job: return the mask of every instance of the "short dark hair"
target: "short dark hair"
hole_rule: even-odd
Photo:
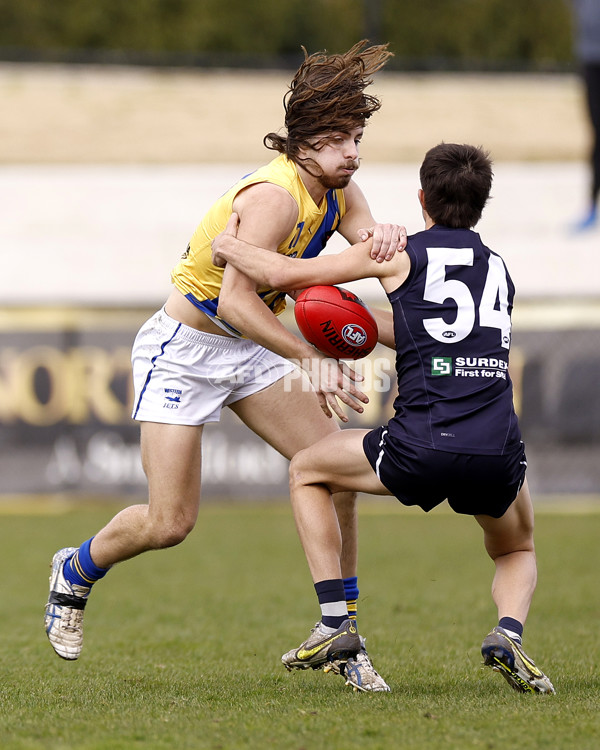
[[[435,223],[454,228],[471,228],[478,223],[489,196],[493,179],[492,162],[488,153],[480,147],[447,143],[441,143],[428,151],[420,168],[420,178],[423,191],[426,211]]]
[[[312,140],[328,132],[349,132],[354,128],[363,126],[368,118],[382,106],[376,97],[364,93],[364,89],[372,83],[372,75],[383,67],[392,55],[387,49],[388,44],[368,46],[368,40],[362,40],[345,53],[329,55],[323,52],[309,55],[303,46],[305,59],[295,75],[284,97],[286,135],[270,132],[262,139],[267,148],[286,154],[291,159],[297,162],[300,149],[309,145]]]

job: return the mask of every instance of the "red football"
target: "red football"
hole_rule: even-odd
[[[369,310],[360,298],[353,293],[340,287],[332,286],[313,286],[302,291],[296,301],[294,311],[297,324],[304,338],[322,352],[336,359],[359,359],[369,355],[376,345],[378,338],[378,330],[376,322]]]

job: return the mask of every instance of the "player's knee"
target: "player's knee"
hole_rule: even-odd
[[[519,518],[519,523],[517,528],[514,533],[515,543],[522,549],[526,551],[534,551],[534,519],[532,514],[522,514]]]
[[[172,547],[177,545],[184,541],[194,527],[195,522],[190,519],[179,519],[159,524],[155,524],[153,531],[154,543],[155,548],[162,549]]]
[[[290,462],[289,473],[289,484],[292,491],[305,483],[306,469],[308,466],[306,450],[302,450],[295,455]]]
[[[289,468],[289,488],[291,493],[300,486],[302,485],[302,472],[297,469],[294,463],[293,458]]]
[[[517,553],[527,553],[535,555],[535,548],[533,534],[529,534],[525,532],[515,532],[517,533],[507,534],[497,538],[492,535],[486,537],[486,548],[488,553],[492,560],[512,554]]]
[[[160,534],[157,540],[158,544],[161,549],[172,547],[177,545],[184,541],[184,540],[190,532],[178,527],[164,529]]]

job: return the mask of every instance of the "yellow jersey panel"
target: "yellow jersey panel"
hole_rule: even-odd
[[[242,335],[217,315],[217,310],[223,275],[223,269],[211,264],[211,240],[224,230],[232,212],[233,202],[238,193],[250,185],[267,182],[281,186],[293,197],[298,207],[298,220],[293,230],[279,246],[277,252],[293,257],[314,257],[320,253],[335,230],[346,211],[345,197],[342,189],[330,189],[319,206],[315,204],[305,187],[294,163],[284,155],[280,155],[269,163],[241,179],[213,204],[195,231],[185,252],[171,274],[172,282],[184,296],[227,331],[238,336]],[[277,316],[285,309],[285,293],[265,287],[259,287],[258,294]]]

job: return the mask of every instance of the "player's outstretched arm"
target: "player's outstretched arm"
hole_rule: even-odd
[[[256,283],[284,291],[301,289],[318,284],[328,285],[348,282],[369,277],[381,278],[392,274],[394,269],[391,265],[378,263],[369,256],[369,241],[352,246],[338,254],[321,256],[307,259],[297,259],[277,254],[243,241],[235,237],[237,216],[233,213],[225,230],[213,240],[213,262],[217,265],[231,265],[242,271]]]

